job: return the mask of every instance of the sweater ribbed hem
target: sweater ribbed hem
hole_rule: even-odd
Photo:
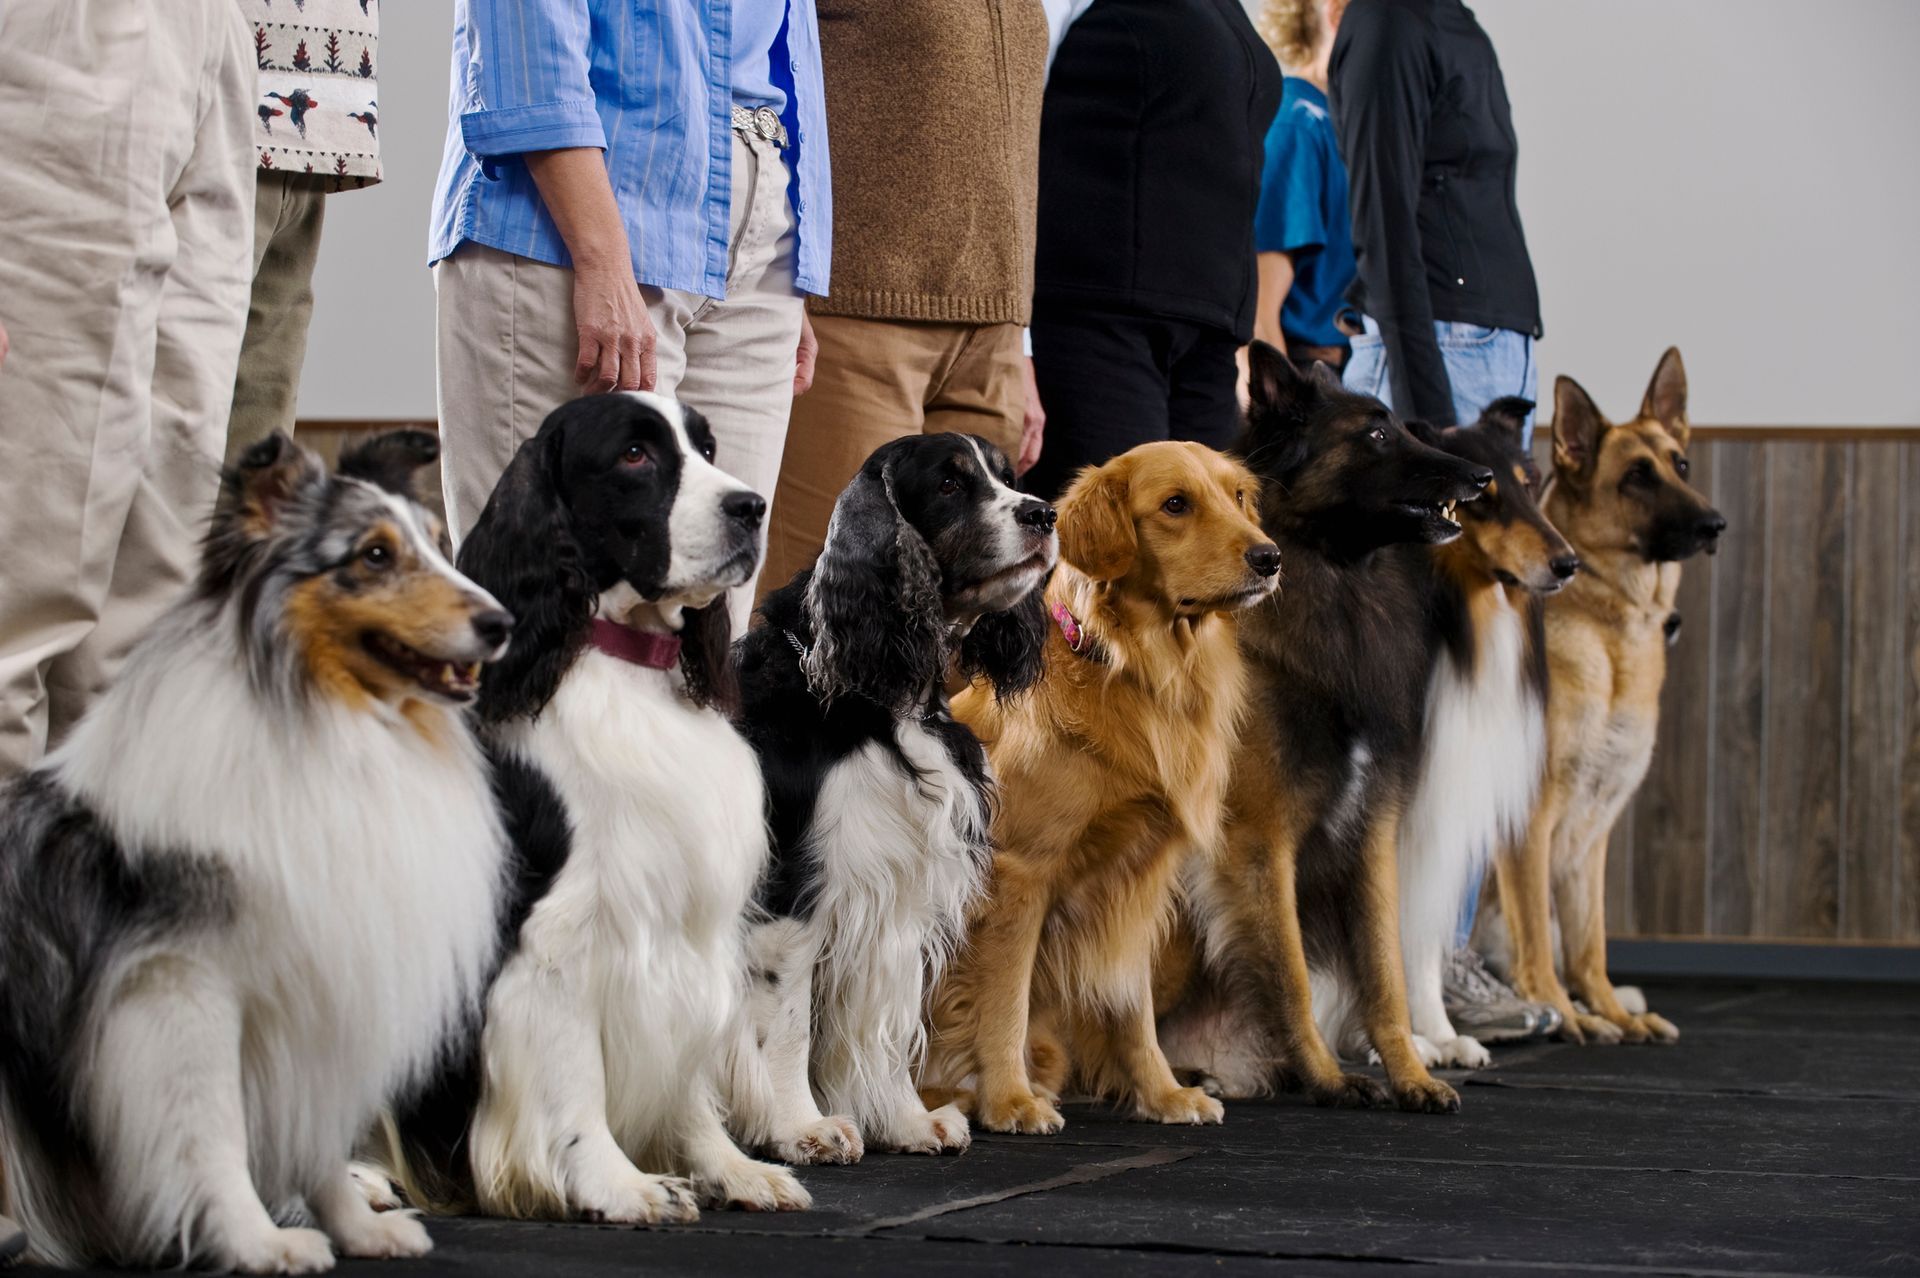
[[[869,319],[982,324],[1015,323],[1025,325],[1030,321],[1031,307],[1029,299],[1005,295],[951,296],[895,292],[887,290],[846,290],[835,288],[828,296],[808,298],[808,306],[812,313]]]

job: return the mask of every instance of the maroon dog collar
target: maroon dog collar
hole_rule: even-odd
[[[613,657],[645,668],[667,670],[677,666],[683,642],[679,636],[643,631],[602,618],[592,620],[589,641],[594,648]]]

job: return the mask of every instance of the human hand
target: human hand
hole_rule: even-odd
[[[656,383],[656,331],[629,265],[605,268],[575,266],[573,306],[580,347],[573,376],[587,391],[652,390]]]
[[[1035,465],[1041,456],[1046,416],[1038,393],[1032,358],[1027,356],[1022,360],[1025,404],[1019,454],[1015,462],[1016,475],[1023,475]]]
[[[796,352],[793,394],[797,397],[806,393],[813,383],[818,353],[818,342],[809,316],[803,306],[801,328]]]

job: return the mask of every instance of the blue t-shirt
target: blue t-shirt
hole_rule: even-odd
[[[1255,246],[1257,252],[1286,252],[1294,259],[1295,277],[1281,309],[1282,333],[1313,345],[1347,347],[1350,341],[1333,322],[1356,272],[1349,212],[1347,171],[1340,156],[1325,94],[1303,79],[1290,76],[1284,81],[1282,103],[1266,137],[1261,191],[1255,219]]]

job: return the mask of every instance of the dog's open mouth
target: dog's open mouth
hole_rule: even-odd
[[[1451,540],[1463,531],[1458,516],[1459,500],[1450,501],[1410,502],[1396,503],[1394,509],[1425,526],[1433,534],[1432,539],[1440,544]]]
[[[477,693],[482,667],[482,662],[456,663],[435,659],[382,633],[374,632],[362,638],[365,649],[384,665],[410,679],[427,691],[456,702],[470,701]]]

